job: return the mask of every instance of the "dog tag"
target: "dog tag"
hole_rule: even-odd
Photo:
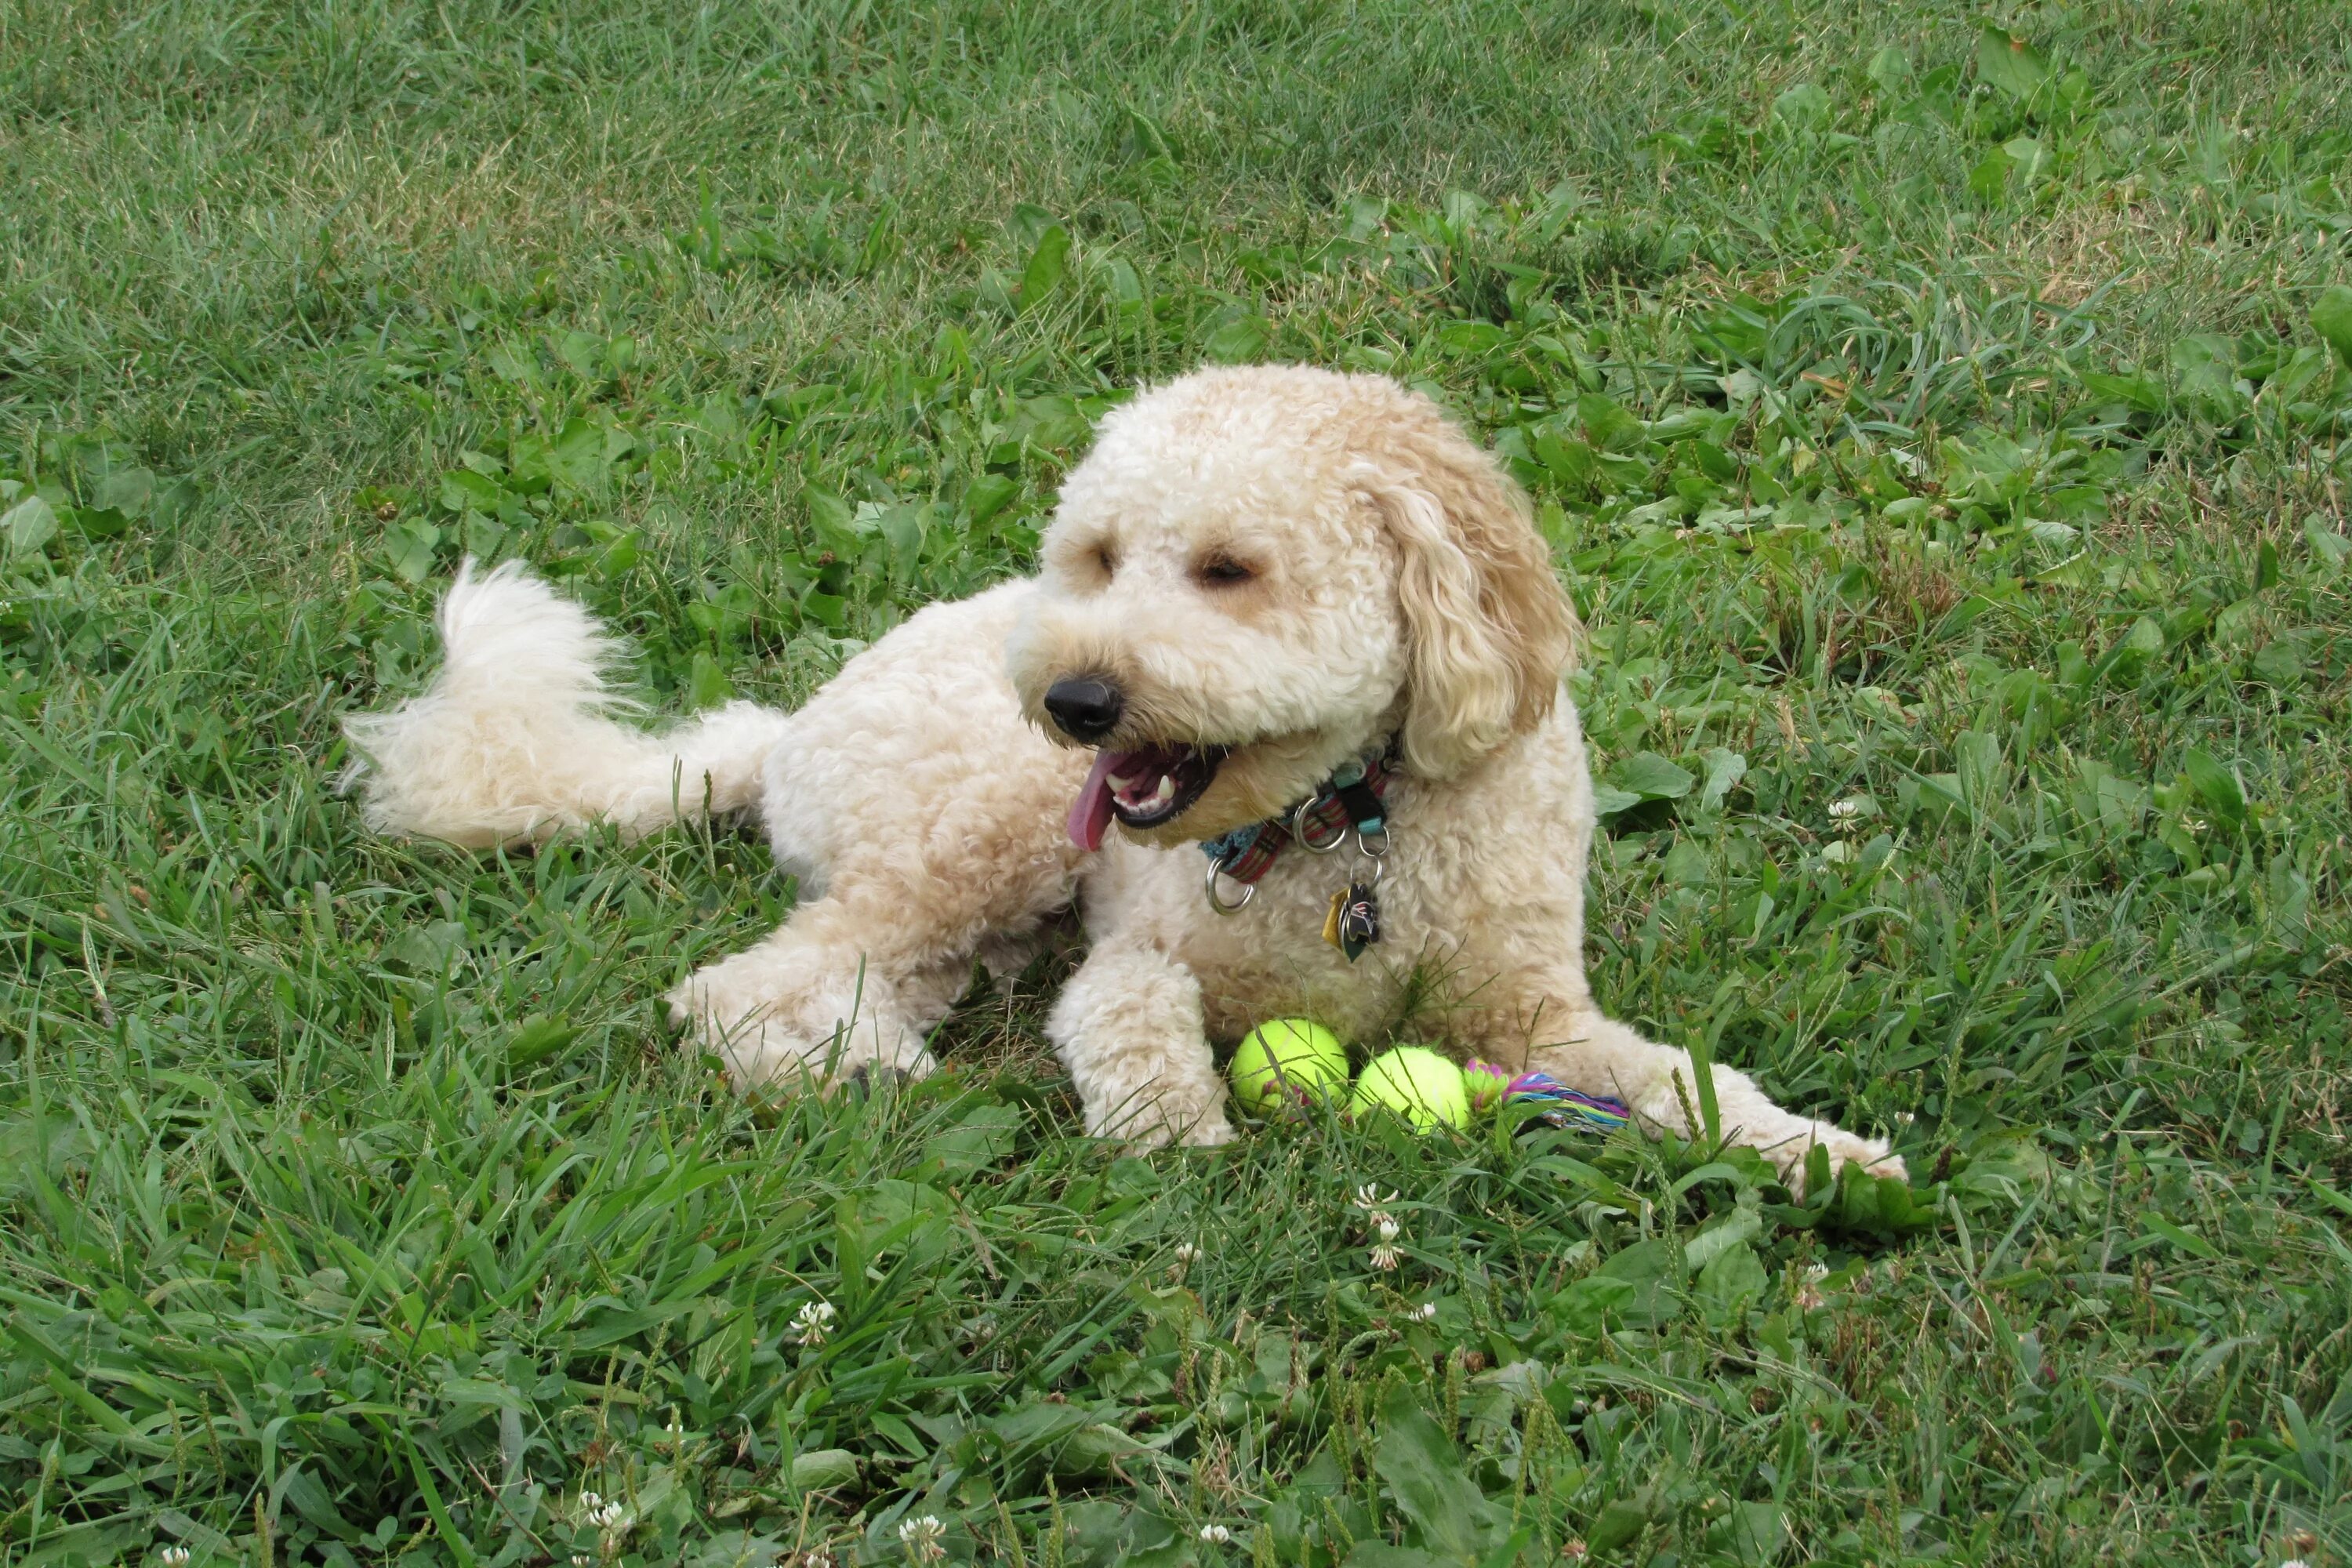
[[[1377,942],[1381,937],[1380,912],[1373,887],[1360,881],[1351,883],[1343,892],[1336,893],[1326,926],[1326,939],[1340,949],[1351,963],[1357,959],[1365,947]]]

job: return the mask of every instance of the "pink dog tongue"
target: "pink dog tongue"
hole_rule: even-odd
[[[1112,816],[1112,793],[1108,780],[1114,764],[1125,760],[1127,754],[1106,750],[1098,751],[1089,773],[1068,813],[1066,826],[1069,837],[1082,851],[1098,850]]]

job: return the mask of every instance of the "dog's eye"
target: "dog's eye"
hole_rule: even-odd
[[[1228,557],[1220,555],[1206,558],[1196,566],[1195,576],[1202,584],[1214,586],[1231,586],[1249,582],[1256,574],[1249,565]]]
[[[1097,543],[1091,553],[1093,563],[1104,578],[1108,579],[1114,574],[1117,563],[1116,554],[1108,543]]]

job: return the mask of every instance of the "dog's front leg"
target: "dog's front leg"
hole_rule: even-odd
[[[1076,1082],[1089,1134],[1120,1138],[1139,1148],[1156,1148],[1172,1142],[1202,1146],[1226,1142],[1235,1135],[1224,1110],[1225,1092],[1207,1042],[1200,986],[1192,973],[1154,948],[1116,943],[1092,951],[1065,987],[1048,1018],[1048,1034]]]
[[[1622,1100],[1644,1131],[1671,1129],[1686,1137],[1698,1133],[1695,1066],[1686,1052],[1647,1040],[1622,1023],[1605,1017],[1583,1005],[1561,1005],[1539,1016],[1539,1037],[1554,1042],[1532,1048],[1527,1064],[1569,1088]],[[1717,1063],[1712,1070],[1720,1131],[1730,1142],[1756,1148],[1770,1161],[1795,1190],[1802,1191],[1807,1157],[1817,1143],[1827,1151],[1833,1169],[1852,1162],[1876,1174],[1905,1175],[1905,1163],[1881,1140],[1866,1139],[1830,1123],[1796,1114],[1779,1107],[1747,1075]],[[1570,994],[1582,998],[1580,985]]]

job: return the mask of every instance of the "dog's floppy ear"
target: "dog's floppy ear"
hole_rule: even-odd
[[[1388,429],[1362,469],[1366,489],[1383,514],[1401,553],[1400,594],[1408,653],[1407,710],[1401,736],[1405,763],[1415,773],[1438,778],[1453,776],[1512,735],[1529,731],[1549,714],[1575,649],[1579,624],[1532,521],[1528,499],[1489,457],[1430,407],[1402,429]]]

